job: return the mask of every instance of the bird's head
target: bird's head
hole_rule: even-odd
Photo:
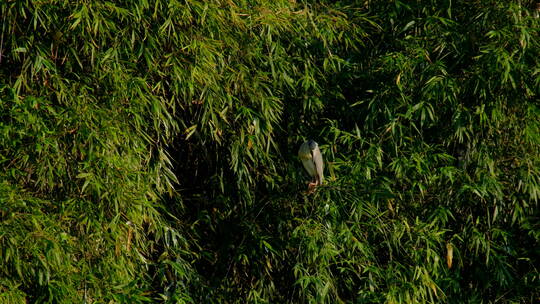
[[[315,150],[318,146],[318,144],[313,140],[309,140],[308,143],[310,150]]]

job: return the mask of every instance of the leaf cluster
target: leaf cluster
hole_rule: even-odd
[[[0,302],[97,303],[425,303],[535,302],[540,296],[539,206],[540,186],[540,23],[532,1],[459,0],[377,1],[147,1],[15,1],[0,2]],[[296,156],[298,145],[310,137],[319,143],[326,162],[325,183],[312,194],[305,193],[306,176]]]

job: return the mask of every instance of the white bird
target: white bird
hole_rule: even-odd
[[[304,167],[308,173],[313,179],[308,185],[308,189],[311,189],[316,186],[322,184],[324,178],[323,175],[324,165],[322,156],[317,143],[313,139],[305,142],[301,145],[299,150],[298,155],[302,162]]]

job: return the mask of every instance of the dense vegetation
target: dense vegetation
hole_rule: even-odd
[[[540,300],[540,43],[540,19],[534,17],[534,1],[465,0],[367,1],[171,1],[155,0],[125,1],[9,0],[0,2],[0,303],[385,303],[445,302],[450,303],[530,303]],[[326,182],[312,194],[306,194],[308,177],[296,155],[299,145],[308,137],[318,141],[326,161]]]

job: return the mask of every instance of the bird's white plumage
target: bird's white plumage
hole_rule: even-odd
[[[308,159],[303,159],[302,162],[304,167],[308,173],[311,177],[315,177],[317,175],[316,168],[315,163],[314,165],[313,158],[311,157]]]
[[[315,183],[320,185],[323,180],[323,174],[324,166],[322,156],[318,146],[314,141],[310,140],[302,144],[298,152],[299,157],[302,162],[304,167],[308,173],[314,180]]]
[[[316,149],[312,150],[312,153],[313,163],[315,167],[317,181],[319,185],[322,184],[324,177],[323,175],[324,165],[321,153],[317,145]]]

